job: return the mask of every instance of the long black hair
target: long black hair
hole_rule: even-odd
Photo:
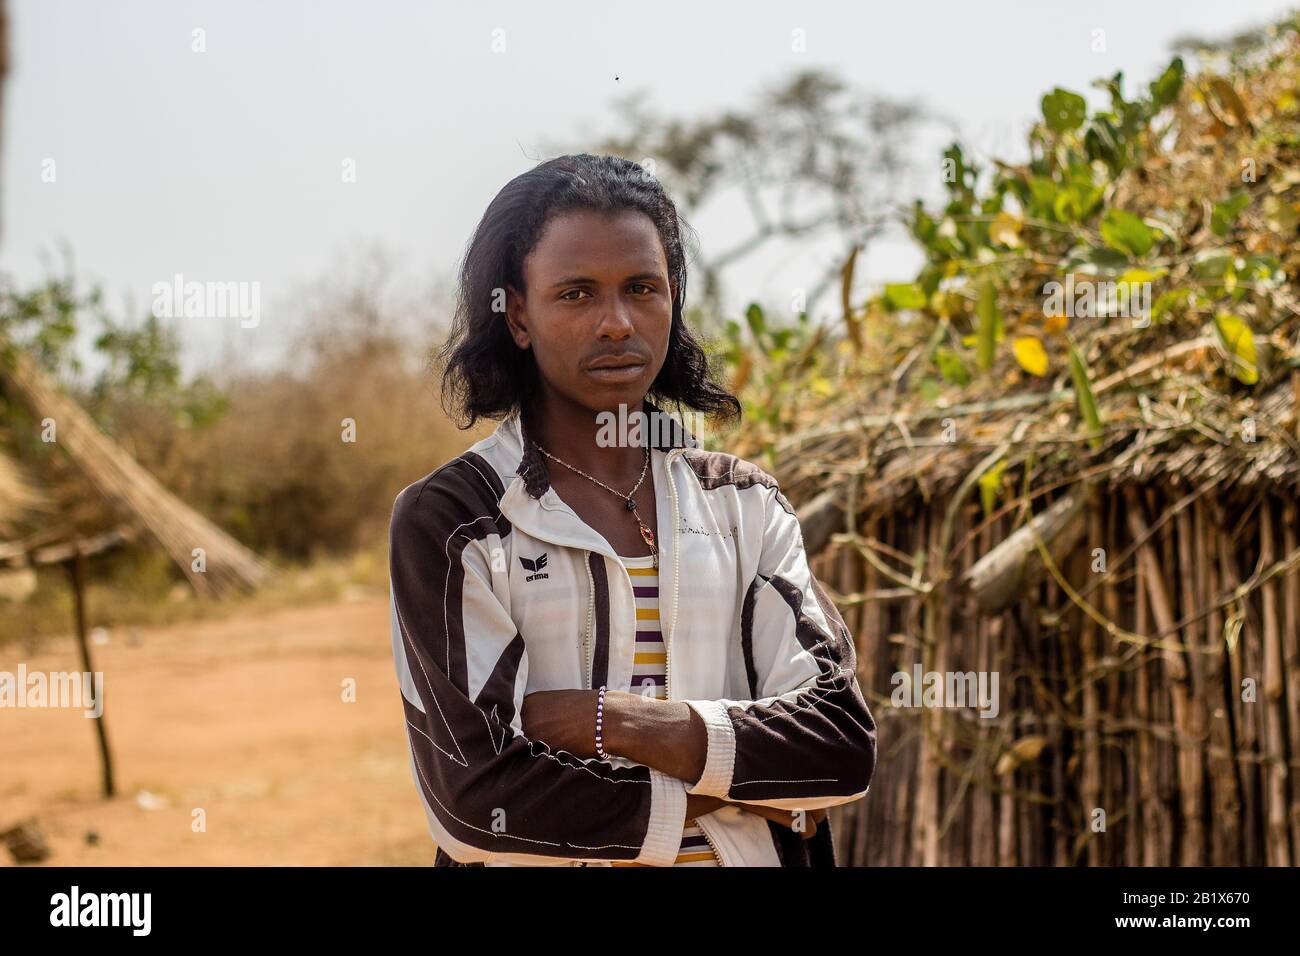
[[[553,158],[510,180],[491,201],[473,235],[460,270],[456,310],[451,332],[435,361],[442,369],[442,405],[461,428],[470,428],[481,417],[497,419],[529,408],[540,391],[539,375],[532,351],[518,348],[505,322],[504,290],[508,285],[524,292],[523,264],[552,216],[575,209],[614,212],[626,209],[640,210],[653,221],[665,251],[670,281],[676,288],[667,353],[664,363],[646,395],[657,405],[670,404],[733,420],[742,413],[739,400],[714,380],[703,348],[683,319],[687,272],[682,233],[690,229],[657,179],[638,164],[617,156],[581,154]]]

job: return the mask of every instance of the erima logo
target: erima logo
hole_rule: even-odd
[[[548,579],[549,575],[543,572],[547,562],[547,555],[544,551],[538,558],[531,559],[520,556],[521,565],[528,571],[534,572],[524,577],[525,582],[529,582],[537,579]]]

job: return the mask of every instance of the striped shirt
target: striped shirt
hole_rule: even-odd
[[[632,580],[636,609],[636,638],[632,685],[628,690],[632,693],[642,693],[660,700],[666,699],[667,654],[660,626],[658,572],[653,565],[653,555],[641,557],[619,556]],[[717,860],[705,837],[692,820],[687,820],[674,866],[718,866]],[[613,866],[640,864],[617,862]]]

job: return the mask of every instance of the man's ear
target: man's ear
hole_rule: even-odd
[[[517,346],[521,349],[527,350],[530,346],[530,338],[527,327],[526,314],[523,303],[523,296],[512,286],[506,286],[506,309],[505,318],[509,331]]]

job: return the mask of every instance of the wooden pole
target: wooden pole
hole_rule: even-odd
[[[1265,852],[1268,866],[1291,866],[1287,812],[1288,775],[1285,757],[1285,693],[1278,579],[1264,582],[1262,594],[1263,668],[1260,680],[1265,761],[1262,765],[1267,806],[1264,812],[1267,837]],[[1260,504],[1258,515],[1260,534],[1260,562],[1266,567],[1275,560],[1274,510],[1272,496],[1267,496]]]
[[[85,602],[85,555],[78,549],[65,565],[71,577],[74,600],[75,620],[82,664],[84,673],[94,675],[94,671],[87,636]],[[103,795],[108,799],[116,796],[111,752],[107,736],[104,709],[105,704],[101,688],[101,698],[97,702],[101,714],[94,720],[102,768]]]
[[[1286,675],[1287,711],[1289,715],[1290,751],[1293,761],[1300,757],[1300,594],[1298,590],[1300,579],[1293,570],[1283,577],[1284,613],[1283,631],[1285,642],[1284,656]],[[1290,817],[1293,863],[1300,860],[1300,782],[1292,773]],[[1283,540],[1285,553],[1291,554],[1297,546],[1296,523],[1296,508],[1289,500],[1283,507]]]

